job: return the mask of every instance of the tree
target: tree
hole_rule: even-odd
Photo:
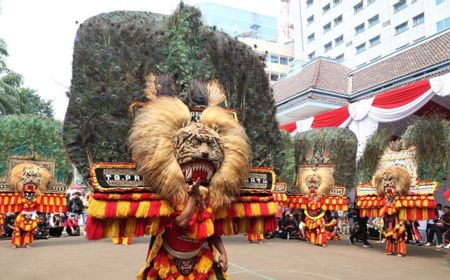
[[[48,118],[43,118],[38,116],[24,115],[11,115],[0,118],[0,176],[5,176],[8,164],[8,159],[12,156],[25,156],[31,158],[45,158],[55,161],[55,176],[58,181],[66,182],[71,178],[72,170],[72,165],[66,158],[61,135],[62,129],[62,124],[58,121]]]
[[[282,137],[283,143],[284,145],[285,159],[282,171],[279,180],[288,183],[289,189],[294,185],[295,181],[296,172],[295,153],[294,144],[292,138],[289,133],[280,130]]]
[[[6,58],[8,55],[6,43],[0,37],[0,114],[3,115],[9,114],[13,114],[18,112],[18,104],[19,94],[17,89],[21,86],[22,82],[22,77],[18,74],[8,68],[6,64]]]
[[[3,116],[13,114],[26,114],[53,117],[53,110],[51,101],[45,101],[31,89],[23,87],[23,80],[21,75],[8,68],[6,62],[6,58],[8,55],[6,43],[0,38],[0,116]]]

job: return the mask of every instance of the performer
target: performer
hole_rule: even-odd
[[[65,202],[64,195],[55,193],[49,194],[45,193],[51,178],[51,174],[47,169],[36,164],[37,161],[19,159],[13,159],[18,161],[15,165],[10,161],[12,168],[9,173],[8,184],[11,188],[11,192],[5,192],[0,194],[0,208],[4,209],[8,212],[13,212],[17,213],[14,224],[8,227],[13,230],[11,242],[14,248],[25,246],[25,247],[30,248],[33,241],[33,236],[38,224],[36,211],[44,213],[57,212],[65,211]]]
[[[24,245],[28,248],[30,248],[33,241],[34,232],[37,226],[37,221],[35,212],[42,196],[46,189],[50,179],[50,173],[46,169],[30,163],[22,163],[17,165],[12,169],[10,178],[9,179],[12,186],[17,192],[21,193],[21,198],[23,202],[23,207],[21,213],[18,214],[15,220],[14,230],[11,242],[14,248],[20,247]]]
[[[5,217],[4,213],[1,213],[0,211],[0,238],[2,238],[4,233],[4,223]]]
[[[399,256],[406,256],[406,248],[407,234],[405,224],[405,220],[400,219],[397,206],[399,202],[399,196],[403,195],[407,195],[411,184],[411,179],[409,173],[404,168],[397,166],[392,166],[378,171],[375,175],[372,183],[376,189],[379,197],[383,197],[382,204],[382,212],[383,224],[382,233],[386,240],[386,254],[389,255],[396,254]]]
[[[326,207],[323,195],[328,194],[330,188],[334,186],[334,180],[329,172],[320,168],[317,172],[313,170],[302,172],[299,178],[301,192],[307,201],[304,213],[305,215],[305,233],[307,240],[316,245],[326,247],[329,234],[326,227],[331,225],[332,221],[327,221],[325,216],[326,210],[325,212]]]
[[[340,238],[336,230],[337,221],[331,216],[331,211],[348,211],[348,200],[345,195],[346,191],[346,186],[353,184],[353,175],[355,168],[356,146],[356,137],[351,131],[340,128],[326,128],[324,129],[317,129],[301,133],[296,140],[296,156],[298,164],[296,184],[297,190],[301,195],[294,194],[288,195],[289,205],[290,208],[299,208],[303,209],[304,219],[301,226],[305,237],[311,244],[326,247],[329,240],[335,240]],[[346,142],[346,145],[338,144]]]
[[[13,243],[13,248],[17,248],[23,246],[30,249],[34,238],[34,232],[37,227],[37,220],[34,216],[35,212],[23,211],[19,214],[18,214],[15,220],[14,229],[11,241],[12,245]]]
[[[415,174],[414,169],[416,158],[416,151],[415,147],[404,148],[402,145],[397,149],[398,144],[392,143],[389,148],[386,148],[380,160],[383,164],[379,166],[372,179],[371,184],[360,184],[357,188],[356,192],[357,198],[357,204],[360,210],[360,216],[370,218],[381,217],[381,222],[380,229],[386,243],[385,255],[396,255],[400,257],[406,256],[407,252],[406,243],[408,239],[406,224],[418,220],[426,220],[434,217],[434,213],[433,209],[435,204],[433,194],[439,186],[437,182],[414,180],[411,174]]]

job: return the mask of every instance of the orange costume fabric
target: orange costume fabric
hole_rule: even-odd
[[[16,216],[14,229],[12,237],[11,242],[13,245],[18,246],[28,245],[32,243],[33,241],[34,230],[36,229],[37,225],[37,220],[29,219],[25,218],[25,215],[21,213],[17,217]]]
[[[386,254],[394,254],[396,253],[402,256],[406,256],[406,246],[407,234],[405,225],[405,221],[399,219],[398,213],[398,209],[396,207],[396,201],[398,201],[398,197],[385,197],[383,200],[383,212],[382,219],[383,217],[384,226],[382,232],[386,240]]]
[[[322,208],[324,204],[323,198],[319,197],[315,199],[311,198],[308,198],[307,207],[306,205],[305,214],[306,238],[312,243],[318,245],[327,245],[328,235],[325,225],[326,224],[324,216],[325,212]]]
[[[0,213],[0,237],[2,236],[3,232],[4,219],[5,217],[3,213]]]
[[[213,217],[211,208],[206,208],[200,209],[197,206],[195,212],[186,229],[181,229],[169,221],[166,226],[164,231],[157,235],[148,253],[146,265],[138,275],[138,279],[145,279],[154,280],[159,279],[180,280],[215,279],[214,258],[214,251],[211,246],[208,246],[207,238],[213,236],[214,232]],[[190,267],[183,275],[180,267],[186,262]],[[182,212],[177,210],[171,217],[173,219]],[[186,256],[182,258],[177,258],[174,253]],[[224,278],[228,279],[225,273],[222,272]]]

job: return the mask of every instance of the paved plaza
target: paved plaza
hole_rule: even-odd
[[[359,245],[351,246],[344,240],[330,242],[330,247],[324,248],[310,245],[303,241],[275,239],[265,241],[261,244],[248,244],[244,236],[224,238],[229,258],[229,277],[234,280],[281,279],[300,279],[304,280],[339,279],[351,280],[355,279],[422,279],[426,280],[437,279],[442,280],[450,278],[450,250],[427,247],[408,246],[408,256],[404,258],[393,256],[384,256],[382,244],[373,243],[374,247],[367,249]],[[111,240],[88,242],[82,237],[63,237],[49,240],[36,240],[31,249],[12,249],[8,240],[0,240],[0,263],[1,279],[16,280],[46,280],[61,279],[68,280],[101,279],[115,280],[134,279],[137,271],[144,262],[147,246],[148,238],[138,238],[131,246],[113,245]]]

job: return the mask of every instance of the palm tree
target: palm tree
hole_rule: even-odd
[[[8,55],[7,48],[6,44],[4,40],[0,38],[0,115],[2,115],[18,113],[20,109],[19,106],[20,99],[19,98],[19,90],[22,84],[22,77],[18,74],[8,68],[6,64],[6,58]]]

